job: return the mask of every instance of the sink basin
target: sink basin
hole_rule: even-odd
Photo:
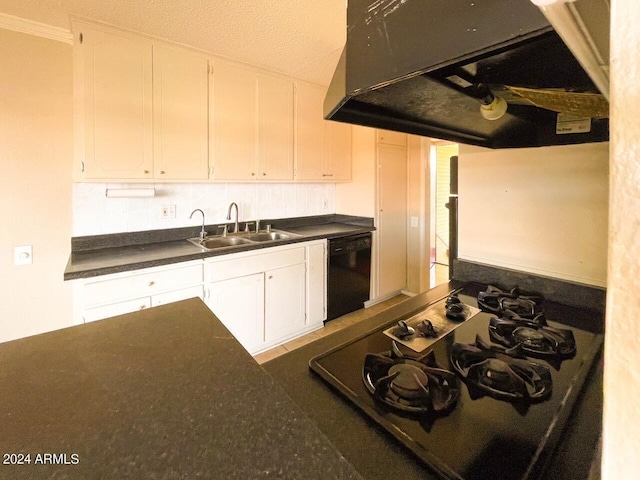
[[[210,237],[201,242],[198,238],[187,239],[196,245],[208,250],[245,244],[253,243],[245,238],[235,237]]]
[[[275,241],[278,240],[284,240],[292,238],[299,237],[299,235],[277,230],[267,232],[261,232],[255,233],[241,232],[227,236],[219,236],[207,237],[203,242],[198,238],[191,238],[187,241],[207,250],[212,250],[225,247],[230,247],[249,244]]]
[[[243,237],[254,242],[262,242],[278,240],[283,240],[295,237],[293,234],[286,233],[279,231],[272,231],[270,232],[262,232],[246,235],[248,236]]]

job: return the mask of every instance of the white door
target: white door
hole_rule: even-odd
[[[206,179],[208,175],[208,60],[204,57],[175,49],[153,45],[153,93],[154,115],[154,168],[155,178],[164,179]]]
[[[210,125],[212,129],[210,136],[213,140],[210,150],[213,156],[212,162],[214,170],[214,179],[219,180],[255,180],[257,175],[256,166],[256,119],[255,115],[256,79],[255,73],[250,70],[222,62],[214,62],[213,69],[211,93]]]
[[[258,128],[258,179],[270,181],[275,180],[293,180],[294,131],[293,82],[282,78],[258,74],[257,80]]]
[[[378,297],[383,297],[394,293],[406,288],[407,280],[407,154],[406,147],[379,144],[377,148],[378,169],[377,192],[378,205],[377,232],[377,281]]]
[[[152,47],[150,42],[111,34],[82,27],[83,40],[80,46],[83,65],[82,72],[84,131],[84,178],[114,178],[131,179],[152,178],[153,155],[152,136]]]
[[[337,181],[340,180],[351,180],[352,176],[352,125],[333,121],[327,121],[325,124],[326,129],[325,138],[325,171],[323,174],[324,179]]]
[[[209,307],[235,337],[250,353],[256,351],[264,342],[264,273],[250,275],[214,282],[209,285],[209,297],[206,302]]]
[[[298,82],[296,89],[296,180],[322,180],[325,168],[324,166],[325,122],[323,118],[323,102],[326,89],[302,82]]]
[[[306,302],[305,293],[306,279],[305,264],[298,264],[265,272],[266,277],[265,300],[265,340],[269,342],[294,334],[305,326],[305,316]]]

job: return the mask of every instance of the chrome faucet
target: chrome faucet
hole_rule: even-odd
[[[238,233],[238,207],[236,203],[232,202],[229,207],[228,212],[226,219],[231,221],[231,213],[232,207],[236,206],[235,207],[235,213],[236,213],[233,233]]]
[[[199,235],[199,237],[200,241],[204,241],[206,237],[207,233],[205,230],[205,216],[204,212],[200,209],[196,209],[191,212],[189,219],[191,219],[194,213],[199,212],[202,214],[202,229]]]

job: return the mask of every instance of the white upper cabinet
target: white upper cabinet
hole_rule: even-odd
[[[150,43],[133,37],[114,35],[82,26],[80,31],[81,39],[76,49],[76,63],[81,62],[82,68],[77,70],[76,94],[80,96],[82,121],[77,132],[83,140],[79,156],[84,168],[83,177],[88,179],[107,178],[125,178],[136,179],[153,178],[152,113],[152,47]]]
[[[171,48],[153,45],[153,53],[154,173],[155,178],[188,179],[208,179],[208,61],[206,57]]]
[[[258,134],[258,175],[260,180],[293,180],[294,127],[294,112],[293,103],[294,99],[293,82],[279,77],[258,74],[257,80]]]
[[[293,82],[284,78],[262,74],[248,68],[217,60],[214,64],[210,90],[213,92],[211,106],[211,126],[213,178],[217,180],[255,180],[276,181],[293,179]]]
[[[296,88],[296,178],[300,180],[323,180],[324,168],[324,146],[325,124],[323,117],[323,103],[325,92],[323,88],[298,81]]]
[[[77,135],[83,140],[77,144],[82,179],[146,179],[165,180],[204,179],[208,178],[208,111],[207,58],[183,49],[176,49],[155,44],[150,40],[107,30],[80,22],[73,25],[79,41],[75,48],[77,105],[81,106],[77,120]]]
[[[328,121],[324,123],[326,132],[325,137],[325,175],[328,180],[337,181],[347,181],[352,179],[352,125],[338,122]]]
[[[325,88],[303,82],[297,82],[296,87],[296,179],[314,181],[351,181],[352,151],[351,125],[347,124],[323,120],[323,107]]]
[[[195,51],[79,20],[73,20],[74,35],[78,41],[74,43],[74,74],[77,180],[160,181],[214,180],[232,182],[351,181],[351,125],[325,121],[323,117],[324,88],[251,67],[220,59],[208,57]]]

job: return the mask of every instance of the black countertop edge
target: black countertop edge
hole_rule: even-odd
[[[201,231],[201,224],[196,223],[195,226],[166,229],[85,236],[71,237],[71,249],[72,253],[108,248],[122,247],[174,241],[197,237]],[[342,223],[365,227],[374,227],[373,218],[335,214],[327,215],[273,219],[260,219],[262,228],[270,224],[274,228],[291,228],[301,226],[326,224],[331,223]],[[216,235],[219,231],[218,227],[225,225],[232,226],[233,222],[205,225],[205,230],[211,235]],[[246,220],[239,223],[239,228],[244,230],[246,223],[253,223],[250,227],[255,229],[255,220]]]
[[[113,235],[116,247],[72,251],[63,276],[64,280],[73,280],[124,272],[225,255],[327,238],[370,232],[374,230],[373,219],[340,215],[331,215],[319,217],[301,217],[306,220],[300,224],[293,219],[267,220],[263,225],[271,224],[273,228],[286,229],[294,234],[297,227],[303,229],[298,236],[286,239],[260,243],[244,244],[207,251],[187,242],[186,238],[190,234],[182,229],[173,229],[183,231],[178,240],[167,240],[150,243],[135,243],[123,244],[116,237],[121,234]],[[313,225],[320,227],[326,225],[320,232],[310,232],[304,228]],[[146,232],[134,232],[122,236],[143,234]],[[104,244],[102,238],[99,244]],[[309,220],[316,218],[316,222]],[[336,225],[343,227],[338,229]]]
[[[541,293],[545,299],[578,308],[596,311],[602,314],[602,322],[604,322],[604,315],[606,304],[606,289],[604,288],[516,270],[488,265],[461,259],[454,259],[452,277],[459,281],[466,282],[491,283],[499,287],[510,288],[517,286],[523,290]]]

